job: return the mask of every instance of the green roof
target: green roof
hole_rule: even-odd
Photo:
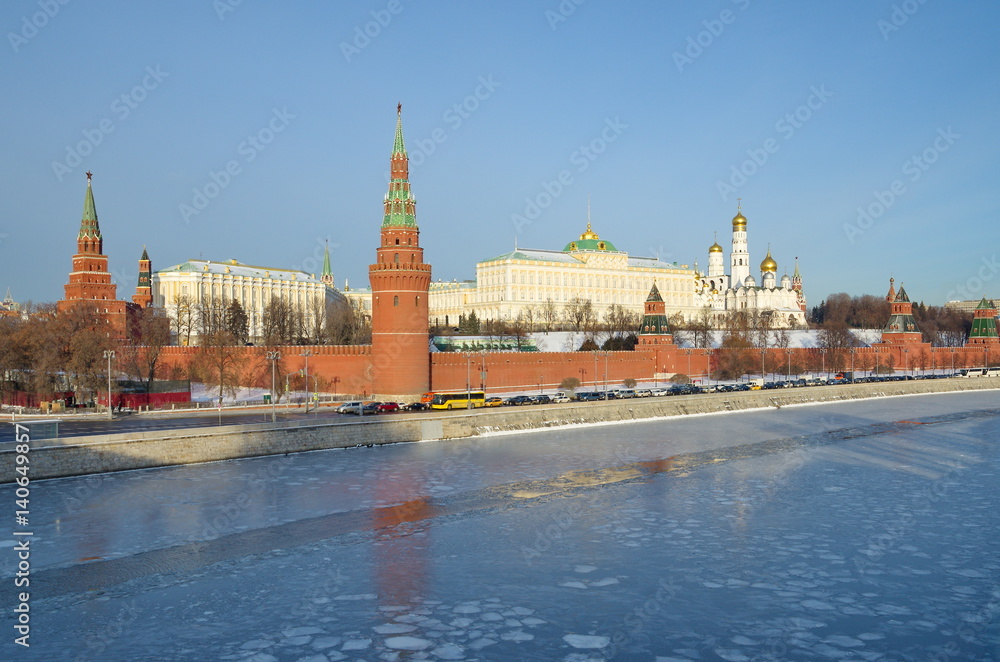
[[[569,243],[562,249],[566,252],[581,250],[604,251],[618,252],[618,250],[610,241],[598,239],[580,239]]]
[[[88,176],[87,186],[80,229],[79,238],[91,237],[90,238],[100,239],[101,235],[90,180]]]

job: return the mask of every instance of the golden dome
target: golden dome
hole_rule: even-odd
[[[592,230],[590,222],[588,220],[587,229],[585,232],[580,235],[580,240],[598,240],[599,236],[594,232]]]
[[[741,229],[745,230],[747,222],[747,220],[739,210],[737,214],[733,219],[732,224],[734,229]]]
[[[723,248],[716,242],[709,248],[709,253],[721,253],[723,252]]]
[[[776,273],[777,269],[777,264],[771,256],[769,249],[768,250],[767,255],[760,265],[761,272],[767,272]]]

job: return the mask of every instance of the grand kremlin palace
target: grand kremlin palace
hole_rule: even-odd
[[[786,275],[776,279],[777,264],[769,252],[761,265],[760,286],[750,272],[745,216],[739,210],[733,221],[733,240],[731,274],[724,273],[722,248],[715,242],[709,249],[709,273],[705,274],[685,264],[668,263],[654,257],[636,257],[617,249],[611,241],[599,237],[588,220],[586,231],[559,251],[519,248],[476,264],[476,281],[431,283],[429,295],[430,318],[433,325],[457,326],[460,317],[474,311],[479,319],[512,320],[520,315],[529,316],[537,326],[542,323],[544,308],[551,302],[560,321],[565,320],[567,306],[573,299],[590,300],[597,318],[602,319],[612,305],[617,304],[641,315],[646,297],[655,283],[665,303],[668,318],[679,314],[685,320],[694,319],[707,308],[716,320],[730,310],[765,311],[773,315],[775,327],[804,326],[806,306],[797,265],[794,279]],[[370,313],[372,292],[367,288],[353,290],[345,286],[344,295]]]

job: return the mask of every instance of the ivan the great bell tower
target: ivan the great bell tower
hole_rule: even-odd
[[[415,217],[415,200],[411,193],[408,178],[408,159],[403,138],[400,103],[397,107],[397,120],[394,145],[391,160],[391,177],[384,205],[384,214],[376,263],[368,267],[372,292],[372,380],[374,393],[381,395],[414,395],[428,391],[430,380],[428,297],[432,266],[423,262],[423,251],[419,244],[419,231]]]

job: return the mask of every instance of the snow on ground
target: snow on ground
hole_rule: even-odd
[[[554,352],[576,351],[583,342],[586,336],[583,332],[560,331],[532,333],[531,337],[535,339],[539,351]],[[814,348],[822,346],[821,341],[820,330],[795,330],[787,331],[788,337],[788,346],[792,348]],[[863,345],[868,345],[881,339],[881,329],[854,329],[853,333]],[[692,347],[685,332],[677,332],[674,337],[676,343],[681,347]],[[712,332],[711,347],[720,347],[722,340],[723,332],[718,330]],[[776,346],[777,342],[773,341],[771,346]]]

